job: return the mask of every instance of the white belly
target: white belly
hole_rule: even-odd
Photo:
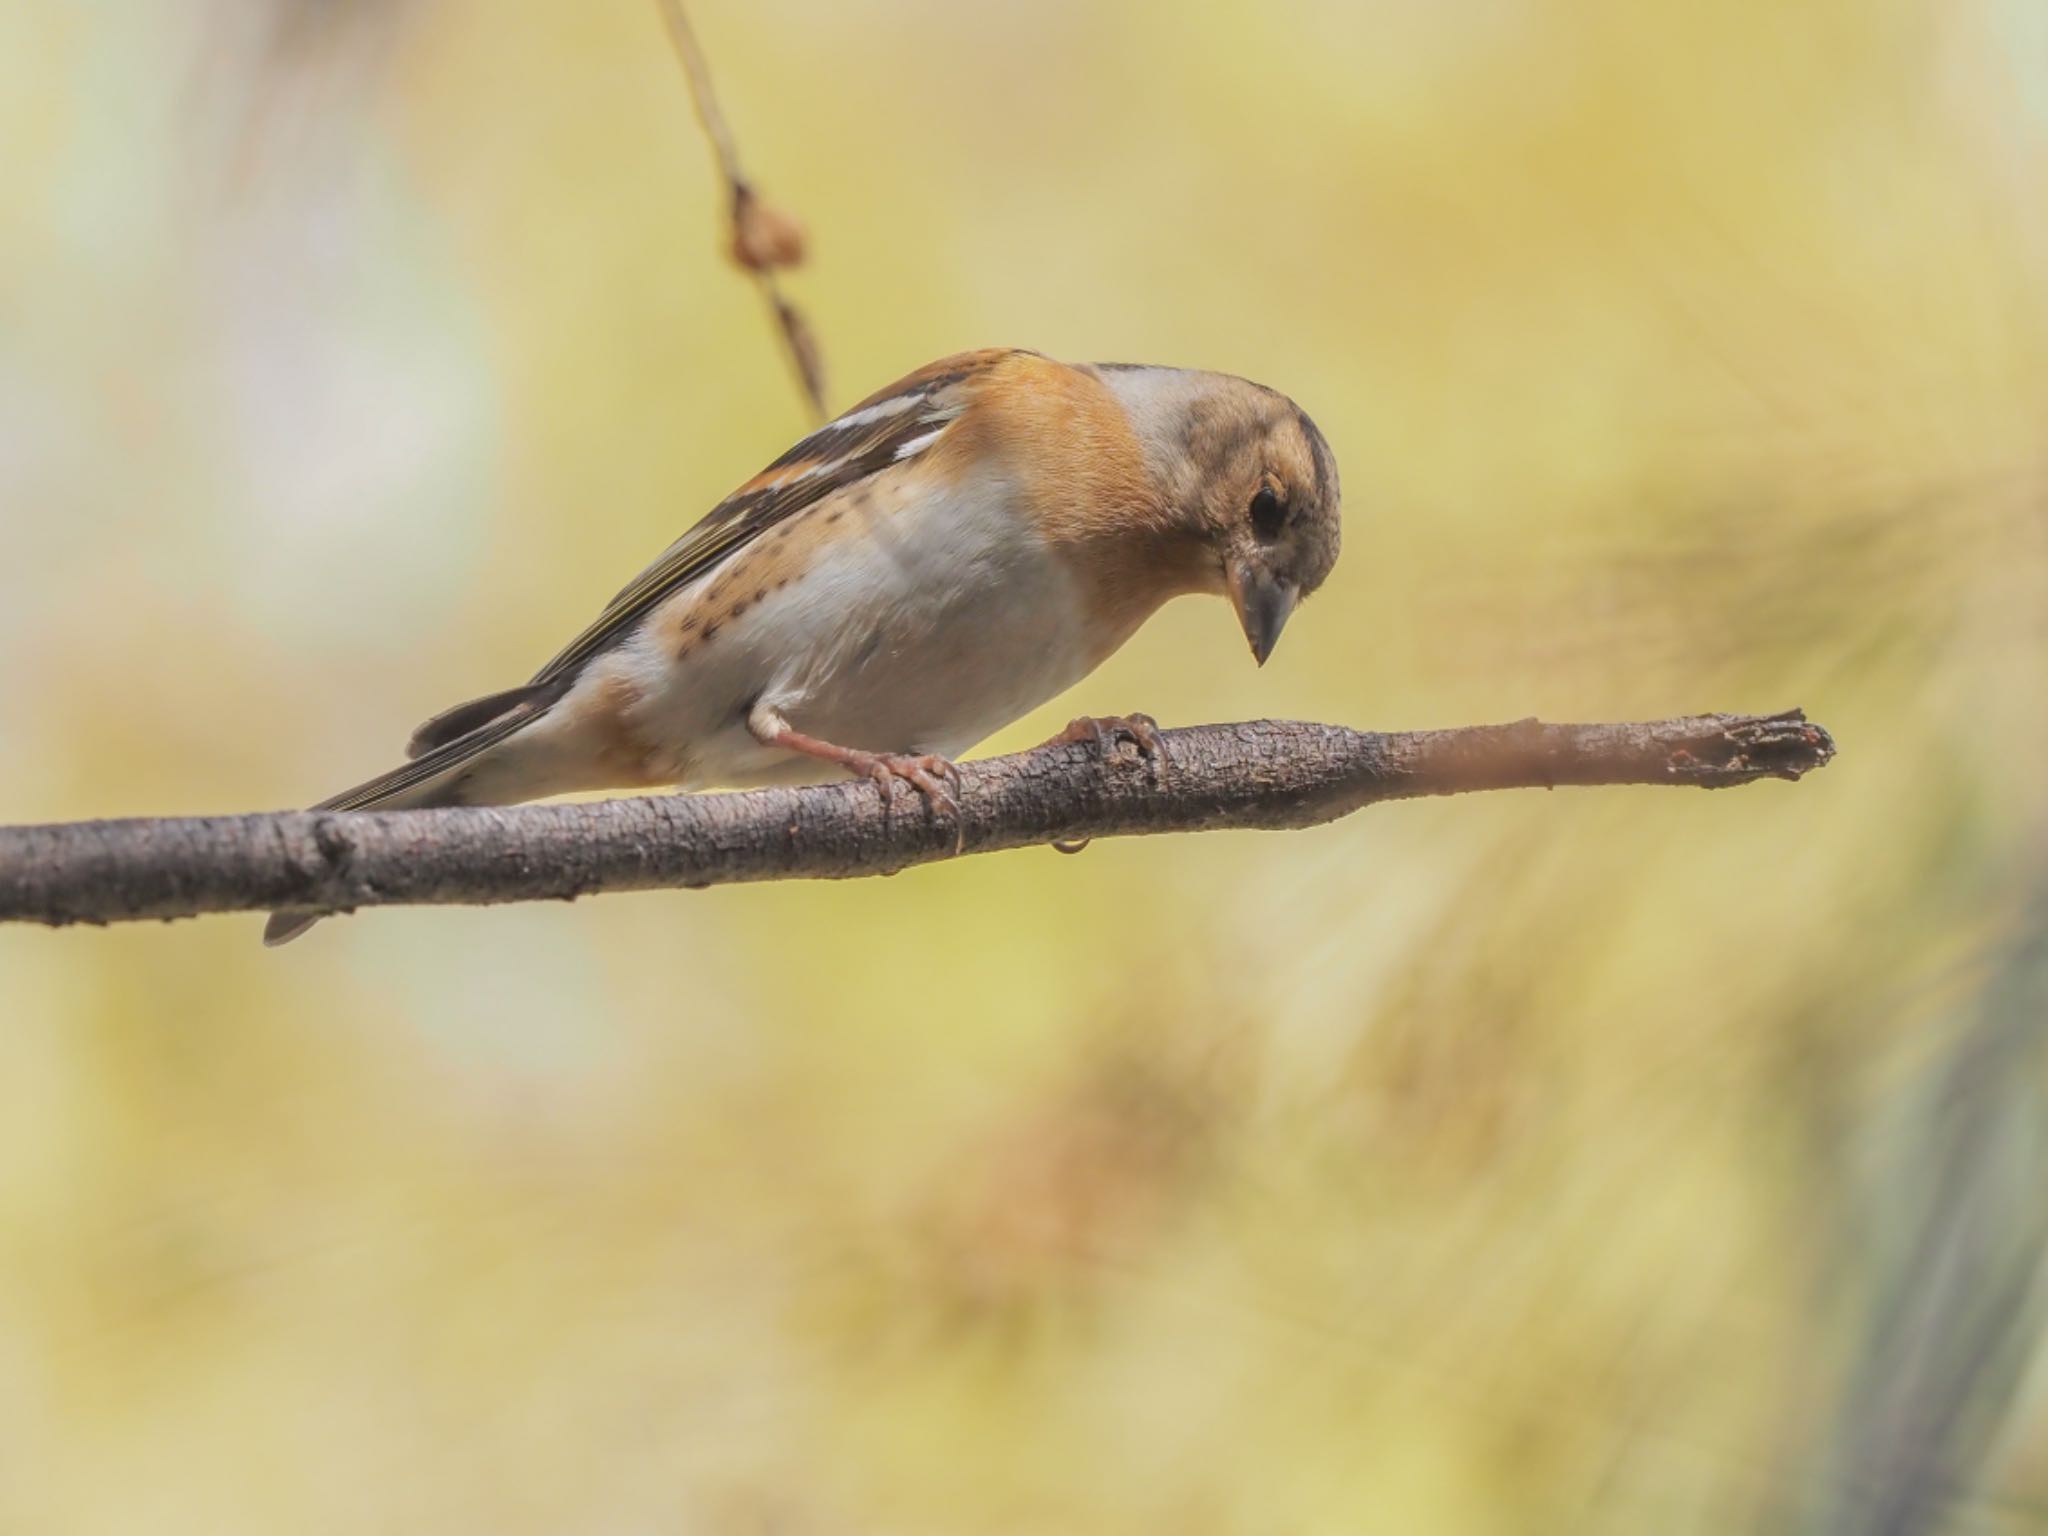
[[[646,700],[634,713],[638,727],[672,743],[691,787],[803,781],[834,777],[835,769],[755,741],[745,720],[757,702],[776,710],[797,731],[846,747],[955,756],[1077,682],[1100,658],[1086,655],[1071,577],[1009,506],[1009,487],[992,483],[971,495],[925,496],[910,506],[872,516],[860,529],[829,543],[797,581],[765,598],[684,664],[634,649],[649,642],[636,638],[621,656]]]

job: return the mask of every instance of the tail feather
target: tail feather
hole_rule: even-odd
[[[463,702],[438,712],[416,728],[409,741],[406,754],[409,759],[416,759],[498,719],[517,707],[534,702],[544,694],[561,692],[557,683],[530,683]]]
[[[317,811],[426,808],[464,803],[461,782],[456,771],[535,720],[553,700],[528,696],[463,734],[419,753],[406,763],[311,807]],[[271,914],[263,934],[265,946],[283,945],[307,930],[325,914],[285,911]],[[440,720],[475,706],[465,704],[434,718]],[[422,733],[435,724],[429,720]]]
[[[270,915],[263,932],[263,942],[266,947],[277,947],[289,942],[309,929],[321,919],[322,914],[314,914],[290,912],[275,912]]]

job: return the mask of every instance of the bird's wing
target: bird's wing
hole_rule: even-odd
[[[970,383],[1011,353],[994,350],[961,354],[926,366],[869,397],[840,417],[812,433],[720,503],[614,597],[595,621],[534,676],[535,685],[572,676],[591,658],[625,636],[669,595],[699,578],[773,527],[826,497],[854,485],[926,448],[965,407]]]

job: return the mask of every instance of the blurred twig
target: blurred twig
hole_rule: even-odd
[[[827,420],[822,362],[815,337],[803,315],[784,295],[775,271],[802,263],[806,241],[800,224],[787,213],[762,200],[742,170],[735,141],[719,107],[707,63],[680,0],[657,0],[675,51],[688,80],[697,117],[710,142],[729,193],[732,260],[753,275],[774,314],[793,367],[817,421]]]
[[[1540,722],[1383,734],[1301,722],[1252,722],[1163,732],[1164,761],[1148,767],[1132,747],[1100,757],[1093,746],[1058,743],[962,766],[959,815],[929,811],[912,795],[883,797],[866,781],[725,794],[630,797],[591,803],[368,813],[298,812],[233,817],[107,821],[0,829],[0,920],[62,925],[277,909],[324,913],[382,904],[475,904],[790,878],[835,878],[882,874],[949,856],[1104,836],[1231,828],[1300,828],[1332,820],[1379,801],[1507,788],[1631,784],[1725,787],[1768,777],[1795,779],[1833,757],[1831,738],[1796,711],[1771,717],[1714,715],[1636,724],[1547,725]]]

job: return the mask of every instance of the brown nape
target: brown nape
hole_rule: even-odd
[[[1309,486],[1307,504],[1300,508],[1291,555],[1294,576],[1304,597],[1316,591],[1332,571],[1341,550],[1341,489],[1335,456],[1322,434],[1305,412],[1294,406],[1294,414],[1308,458]]]
[[[1314,488],[1319,502],[1335,513],[1342,499],[1336,459],[1326,439],[1311,417],[1299,407],[1294,406],[1296,419],[1311,456],[1314,470]]]

